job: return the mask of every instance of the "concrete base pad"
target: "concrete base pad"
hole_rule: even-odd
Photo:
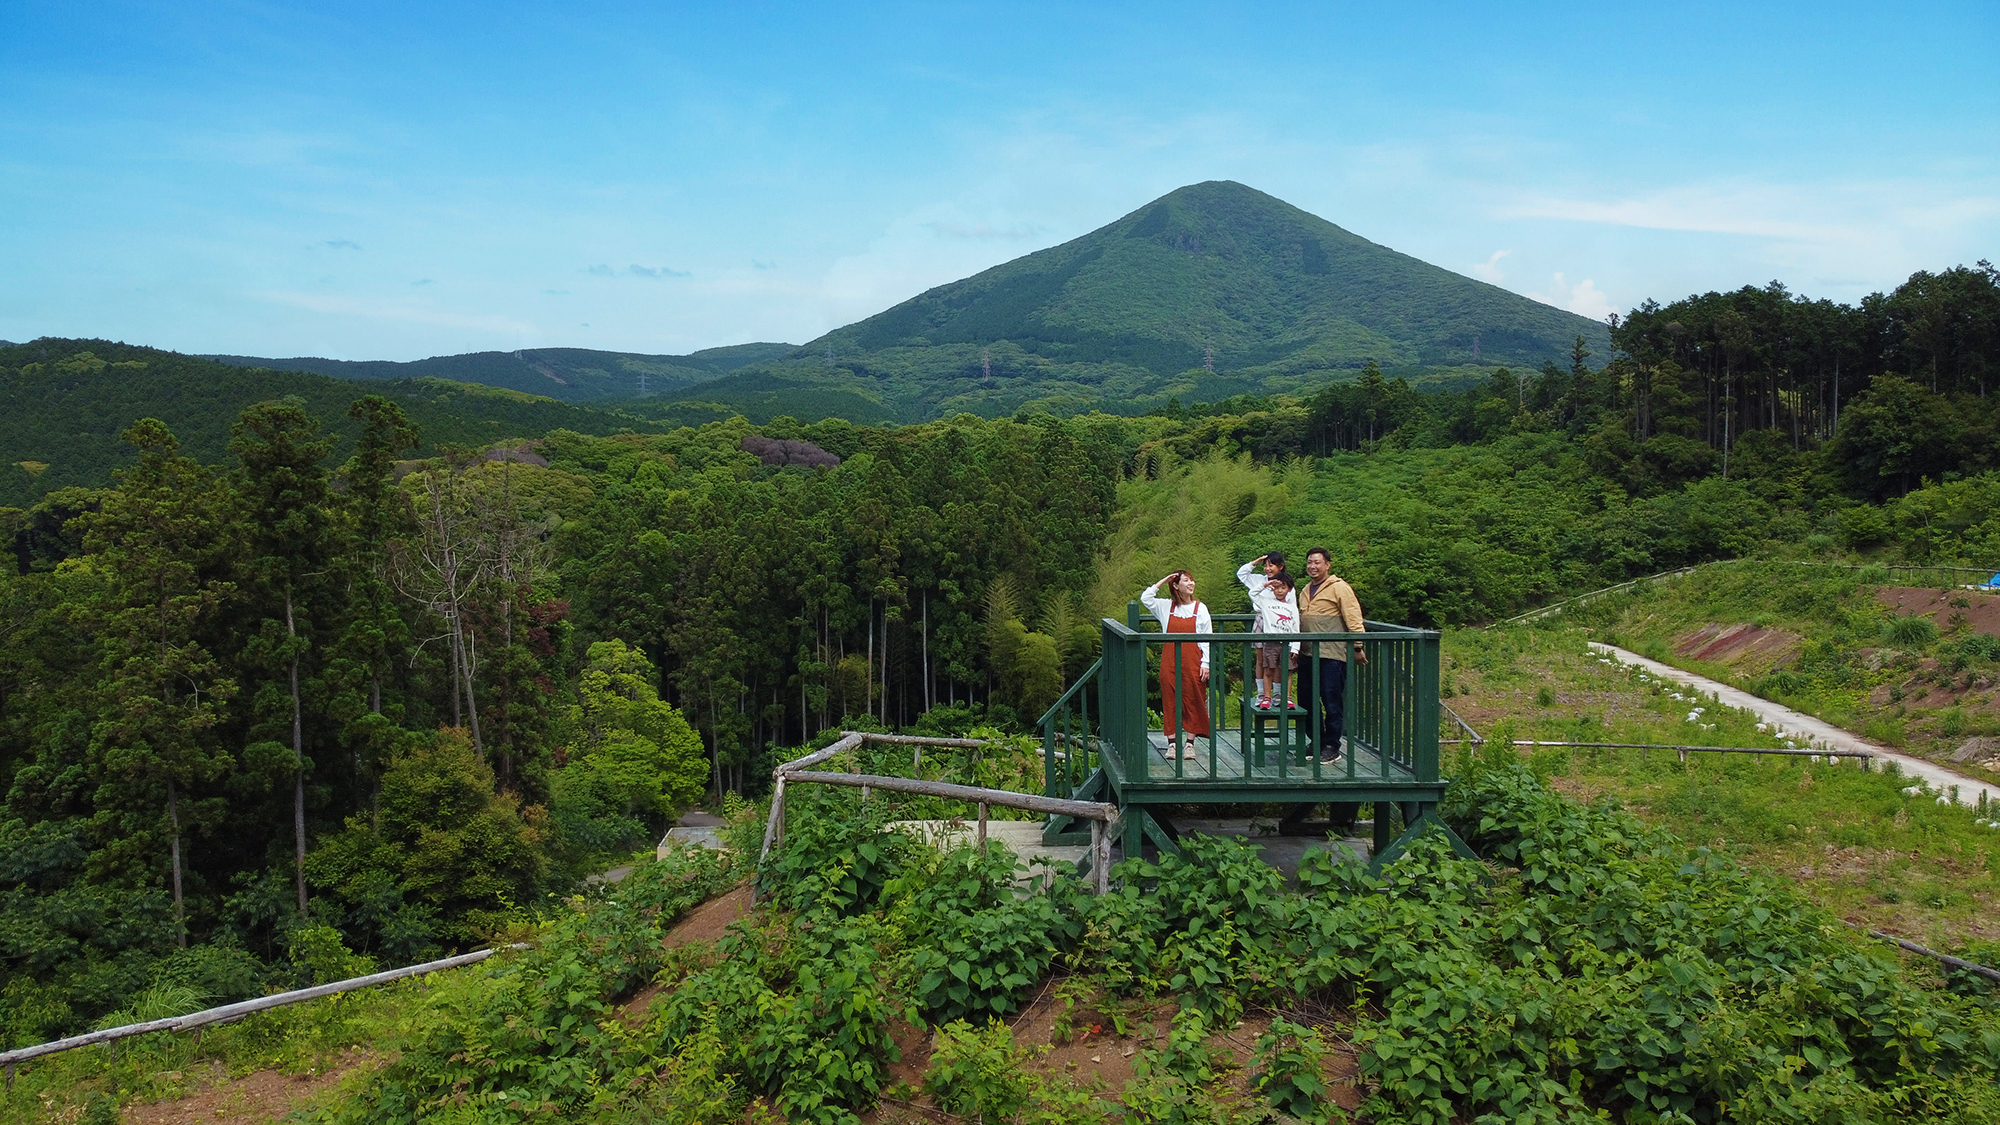
[[[1235,837],[1259,846],[1261,859],[1278,869],[1289,880],[1295,879],[1300,862],[1308,851],[1335,847],[1347,850],[1356,862],[1366,863],[1372,854],[1372,841],[1356,837],[1331,841],[1323,836],[1278,836],[1273,821],[1242,818],[1185,818],[1174,823],[1182,833]],[[1074,867],[1086,857],[1088,849],[1082,846],[1046,846],[1041,839],[1043,823],[1039,821],[988,821],[988,840],[1004,842],[1024,863],[1041,856]],[[958,820],[897,821],[889,827],[911,833],[933,844],[970,842],[976,834],[976,821]],[[1114,845],[1111,857],[1114,864],[1123,858],[1122,849]]]

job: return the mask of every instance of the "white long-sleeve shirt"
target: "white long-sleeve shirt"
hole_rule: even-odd
[[[1243,564],[1237,571],[1237,578],[1249,591],[1252,606],[1257,615],[1252,631],[1259,633],[1297,633],[1299,629],[1299,612],[1295,600],[1295,591],[1288,592],[1284,598],[1280,598],[1270,589],[1270,580],[1257,570],[1255,562]],[[1294,655],[1301,649],[1299,642],[1292,642],[1289,647]]]
[[[1159,621],[1163,631],[1169,630],[1169,616],[1185,619],[1192,615],[1195,620],[1195,632],[1206,634],[1213,632],[1211,615],[1207,606],[1198,600],[1192,603],[1175,606],[1170,598],[1163,598],[1157,595],[1163,581],[1147,588],[1140,593],[1139,601]],[[1201,668],[1207,670],[1210,663],[1209,644],[1197,645],[1200,654]]]

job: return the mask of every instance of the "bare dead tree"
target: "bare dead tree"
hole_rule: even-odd
[[[490,573],[489,553],[481,549],[480,529],[460,473],[449,464],[425,470],[416,538],[399,546],[392,571],[398,590],[427,609],[444,624],[444,633],[429,639],[446,641],[452,684],[451,699],[454,726],[468,719],[476,751],[485,754],[474,689],[477,665],[477,643],[466,621],[467,605],[477,587]]]

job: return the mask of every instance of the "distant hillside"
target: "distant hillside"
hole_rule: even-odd
[[[311,357],[271,358],[225,355],[201,356],[233,366],[304,372],[351,380],[438,378],[488,385],[573,402],[612,401],[680,392],[753,364],[787,356],[798,350],[793,344],[751,343],[703,350],[687,355],[652,355],[567,348],[480,352],[410,361],[347,361]]]
[[[367,393],[381,394],[399,403],[419,427],[426,451],[443,444],[484,445],[506,437],[535,437],[559,428],[600,435],[644,424],[632,416],[595,410],[507,390],[429,378],[387,380],[362,385],[326,376],[234,367],[203,358],[106,341],[44,338],[27,344],[0,347],[0,506],[23,507],[56,488],[110,484],[112,471],[135,460],[119,436],[134,420],[150,416],[166,421],[191,456],[208,463],[227,462],[230,425],[248,404],[297,395],[328,432],[343,438],[332,454],[337,459],[347,456],[358,427],[345,414],[350,403]]]
[[[1535,368],[1550,360],[1566,365],[1574,339],[1581,334],[1601,363],[1610,353],[1607,326],[1400,254],[1242,184],[1218,180],[1182,188],[1090,234],[937,288],[736,375],[677,392],[667,398],[735,407],[756,417],[776,402],[795,398],[806,417],[842,401],[863,400],[908,421],[964,410],[993,416],[1036,402],[1057,410],[1142,408],[1173,396],[1201,402],[1248,392],[1303,391],[1349,375],[1372,358],[1387,371],[1414,374],[1469,367],[1500,365]]]

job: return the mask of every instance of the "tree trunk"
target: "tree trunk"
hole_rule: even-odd
[[[452,637],[448,649],[449,674],[452,682],[450,692],[453,727],[460,727],[464,726],[461,699],[460,649],[457,624],[455,618],[452,625]]]
[[[299,661],[296,647],[291,655],[289,676],[292,705],[292,745],[295,761],[294,794],[295,876],[298,910],[302,917],[307,911],[307,892],[303,868],[307,851],[303,780],[302,711],[299,684]],[[286,592],[286,621],[289,638],[296,642],[293,595],[289,587]]]
[[[471,664],[472,656],[470,650],[476,643],[476,638],[466,638],[461,619],[455,620],[455,632],[459,639],[460,655],[459,664],[463,674],[463,684],[467,714],[476,751],[483,759],[484,755],[483,742],[474,692],[474,681]]]
[[[167,780],[168,806],[171,830],[170,854],[171,858],[171,878],[176,927],[177,944],[184,949],[186,945],[186,935],[183,890],[180,822],[178,817],[177,792],[173,778],[169,776]]]

